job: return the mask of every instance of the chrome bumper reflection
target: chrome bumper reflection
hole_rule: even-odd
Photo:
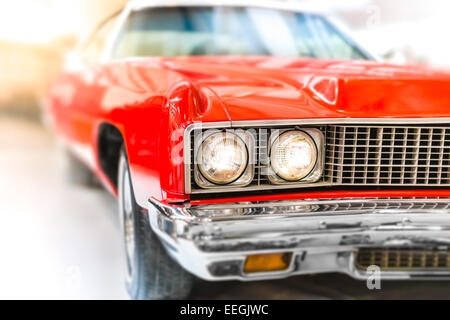
[[[358,199],[308,200],[223,204],[194,206],[184,205],[166,205],[153,200],[148,201],[151,226],[165,245],[169,253],[185,268],[199,277],[209,280],[255,280],[281,278],[297,274],[336,272],[346,273],[355,278],[362,279],[367,277],[365,271],[355,267],[355,252],[360,248],[417,248],[428,250],[447,248],[450,244],[450,199],[446,198],[371,198]],[[242,268],[247,255],[278,252],[291,252],[294,257],[288,270],[280,272],[245,274]],[[450,278],[450,270],[426,270],[383,271],[383,279],[439,278]]]

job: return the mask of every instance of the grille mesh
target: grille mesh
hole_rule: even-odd
[[[356,268],[360,270],[367,270],[368,267],[374,265],[379,267],[383,271],[403,271],[424,270],[428,270],[432,269],[437,270],[446,270],[450,269],[450,255],[448,250],[429,250],[421,249],[399,248],[360,248],[356,254],[355,263]]]
[[[326,176],[332,184],[349,185],[450,185],[450,163],[449,159],[450,149],[450,132],[448,128],[399,127],[330,126],[327,129],[327,145]]]

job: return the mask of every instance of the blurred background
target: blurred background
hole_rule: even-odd
[[[58,150],[54,137],[41,124],[40,103],[51,82],[57,75],[68,53],[76,48],[78,42],[89,34],[99,22],[126,5],[127,0],[16,0],[0,2],[0,243],[1,260],[0,269],[0,298],[127,299],[123,285],[123,260],[117,224],[115,200],[101,190],[78,189],[67,185],[63,179],[64,161]],[[450,68],[450,43],[443,37],[450,28],[450,2],[442,0],[348,0],[344,1],[322,0],[299,0],[326,12],[341,21],[363,45],[387,61],[402,64],[406,63],[423,64],[442,69]],[[429,297],[450,298],[448,284],[430,283],[413,284],[422,290],[409,291],[406,283],[390,284],[380,293],[372,293],[365,289],[365,285],[342,276],[319,276],[244,286],[238,284],[208,284],[199,282],[193,298],[212,297],[210,292],[220,298],[402,298]]]

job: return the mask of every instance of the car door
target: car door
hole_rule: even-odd
[[[79,60],[80,64],[76,71],[71,73],[72,94],[73,93],[71,106],[67,111],[67,126],[71,149],[88,165],[94,168],[95,164],[94,128],[102,113],[102,100],[108,88],[108,84],[105,80],[105,71],[101,62],[101,57],[108,39],[117,21],[119,15],[115,14],[104,21],[92,34],[81,51]]]

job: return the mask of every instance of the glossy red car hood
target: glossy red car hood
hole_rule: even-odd
[[[441,117],[450,117],[450,74],[413,66],[398,66],[369,61],[349,61],[256,57],[192,57],[188,58],[165,58],[161,62],[165,68],[181,74],[196,86],[201,91],[213,92],[221,101],[230,121],[276,119],[330,118],[359,118],[396,117],[400,118]]]

